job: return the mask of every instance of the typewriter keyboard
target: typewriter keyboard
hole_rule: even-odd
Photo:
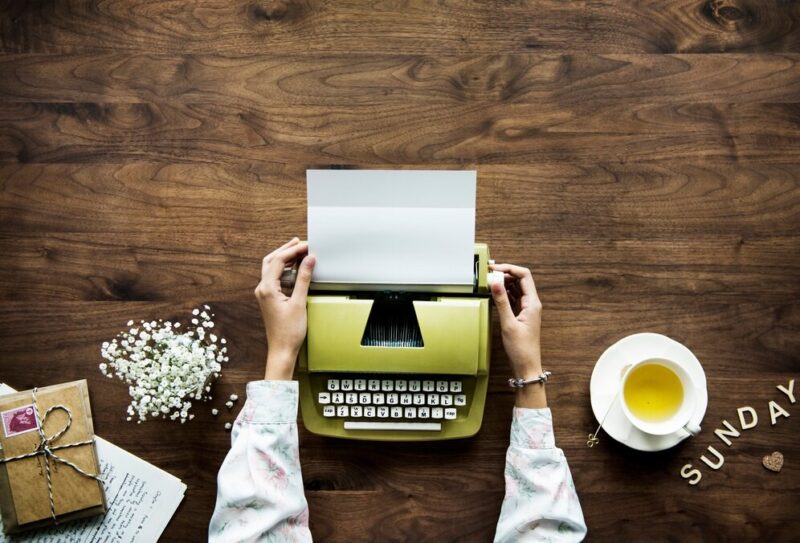
[[[322,408],[323,417],[344,419],[344,430],[418,430],[440,431],[443,421],[456,420],[460,412],[466,416],[467,408],[467,395],[461,381],[450,378],[430,379],[366,378],[330,378],[324,381],[324,391],[318,393],[317,402]]]

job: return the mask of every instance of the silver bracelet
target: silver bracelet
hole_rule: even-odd
[[[512,388],[522,388],[529,384],[540,383],[544,384],[548,382],[549,378],[551,375],[551,371],[545,371],[538,376],[532,379],[527,380],[520,378],[510,378],[508,381],[509,386]]]

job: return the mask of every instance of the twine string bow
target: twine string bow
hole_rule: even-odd
[[[37,388],[33,388],[32,395],[34,414],[38,422],[37,429],[39,436],[39,442],[31,452],[12,457],[0,459],[0,464],[42,455],[44,459],[45,471],[51,515],[55,523],[58,523],[55,511],[55,507],[51,476],[50,461],[60,462],[70,467],[81,475],[103,482],[102,478],[97,474],[88,473],[70,461],[57,455],[54,451],[94,443],[94,436],[87,440],[66,444],[54,445],[54,443],[68,431],[72,423],[72,414],[69,408],[61,404],[53,405],[45,412],[44,417],[40,417],[36,395]],[[63,428],[48,437],[43,430],[48,416],[55,410],[63,410],[67,415],[67,421]]]

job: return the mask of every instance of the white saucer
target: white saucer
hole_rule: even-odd
[[[705,373],[699,361],[688,348],[664,335],[653,333],[637,333],[621,339],[606,350],[597,361],[591,377],[590,385],[591,407],[599,424],[607,413],[601,432],[630,447],[642,451],[660,451],[670,448],[690,436],[683,428],[671,434],[660,436],[645,433],[635,427],[628,421],[621,408],[621,398],[615,398],[621,384],[622,374],[627,365],[648,358],[663,357],[682,364],[697,383],[697,405],[691,421],[699,426],[706,412],[708,401]]]

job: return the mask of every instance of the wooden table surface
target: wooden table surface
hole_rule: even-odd
[[[88,378],[98,434],[178,476],[189,485],[185,500],[164,535],[163,541],[202,541],[214,503],[216,473],[230,443],[222,424],[235,413],[212,418],[209,405],[196,405],[197,418],[184,426],[169,422],[125,423],[126,388],[98,372],[99,348],[131,319],[185,318],[195,304],[210,303],[231,349],[231,360],[215,390],[215,407],[263,373],[264,335],[253,294],[262,255],[294,234],[305,235],[305,169],[310,168],[475,168],[478,172],[477,239],[488,243],[495,258],[532,267],[544,306],[543,357],[554,378],[548,388],[558,443],[569,460],[593,541],[796,541],[800,533],[797,500],[800,489],[799,408],[775,387],[800,377],[800,7],[795,1],[759,0],[394,2],[229,0],[173,2],[140,1],[10,1],[0,10],[0,378],[18,389]],[[301,454],[313,535],[319,541],[490,541],[499,512],[513,396],[504,385],[508,363],[495,333],[491,383],[483,428],[474,439],[445,443],[392,445],[324,439],[300,430]],[[635,453],[602,434],[598,448],[586,448],[586,436],[597,424],[589,408],[588,380],[597,357],[613,342],[636,331],[657,331],[685,343],[705,365],[710,400],[702,434],[666,452]],[[727,447],[712,432],[725,419],[738,427],[737,407],[754,406],[760,422]],[[714,472],[698,460],[710,445],[725,454],[725,466]],[[787,458],[779,475],[763,469],[760,458],[777,449]],[[678,473],[686,462],[702,469],[701,484],[691,487]],[[770,425],[768,403],[773,399],[791,414]]]

